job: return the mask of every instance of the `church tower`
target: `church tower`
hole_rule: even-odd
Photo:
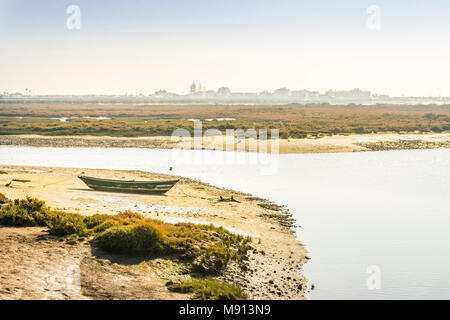
[[[197,87],[195,83],[196,82],[193,82],[190,87],[190,94],[195,94],[197,91]]]

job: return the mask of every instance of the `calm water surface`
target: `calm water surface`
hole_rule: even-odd
[[[296,229],[298,238],[306,244],[312,258],[304,268],[304,273],[316,287],[309,295],[312,299],[403,299],[431,299],[450,298],[450,160],[450,149],[302,155],[284,155],[254,160],[254,156],[213,151],[185,151],[134,149],[104,149],[13,147],[1,146],[0,151],[0,164],[119,169],[132,169],[167,173],[170,166],[174,167],[173,174],[197,178],[208,183],[255,194],[288,206],[301,226]],[[371,266],[380,272],[380,289],[369,289],[366,282],[371,275],[367,271]]]

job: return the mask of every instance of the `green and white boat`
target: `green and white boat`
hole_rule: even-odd
[[[95,190],[115,192],[132,193],[159,194],[165,193],[171,189],[179,180],[157,181],[146,181],[124,180],[120,180],[104,179],[92,177],[84,176],[78,176],[87,186]]]

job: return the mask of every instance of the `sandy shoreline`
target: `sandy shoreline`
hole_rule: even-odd
[[[169,222],[187,221],[222,226],[234,232],[252,236],[255,250],[251,252],[248,271],[243,272],[232,265],[223,276],[225,280],[241,284],[252,299],[304,299],[308,281],[302,275],[302,266],[307,260],[307,250],[296,238],[291,228],[292,220],[290,214],[264,199],[255,198],[250,195],[216,187],[190,179],[180,177],[180,182],[165,195],[140,195],[102,192],[90,190],[76,176],[82,174],[120,179],[166,179],[166,175],[134,171],[13,166],[1,165],[0,169],[8,174],[0,174],[0,191],[10,199],[23,198],[28,195],[44,200],[50,207],[69,212],[75,212],[85,215],[100,213],[112,214],[125,210],[140,212],[145,216]],[[0,298],[8,299],[28,296],[36,298],[42,297],[75,299],[106,298],[126,299],[131,297],[124,294],[118,297],[118,285],[122,285],[137,298],[152,299],[177,299],[181,297],[166,290],[164,283],[183,273],[167,267],[165,262],[142,263],[128,266],[117,263],[115,258],[99,259],[82,244],[70,246],[57,242],[59,253],[53,252],[55,244],[51,245],[51,239],[37,241],[42,231],[35,228],[0,228],[0,238],[9,239],[13,249],[15,244],[28,254],[21,258],[14,256],[14,250],[3,247],[2,254],[10,257],[0,262],[0,288],[11,288],[7,291],[0,291]],[[51,277],[51,272],[62,269],[54,265],[48,270],[44,262],[49,253],[54,264],[65,264],[76,256],[81,265],[82,291],[77,293],[53,291],[37,280],[44,276]],[[153,296],[135,285],[141,281],[126,281],[122,279],[125,273],[129,279],[147,279],[145,283],[156,292]],[[44,260],[37,264],[43,268],[42,274],[33,278],[27,276],[30,266],[37,259]],[[219,196],[232,197],[240,202],[219,202]],[[26,180],[30,182],[14,182],[8,187],[4,186],[13,179]],[[36,248],[32,251],[22,243],[28,243]],[[24,280],[11,283],[11,271],[14,278]],[[14,242],[14,238],[21,239],[21,246]],[[33,252],[41,252],[42,257],[34,256]],[[16,258],[15,267],[11,270],[11,264]]]
[[[50,136],[28,135],[0,135],[0,145],[32,146],[43,147],[85,147],[108,148],[136,148],[169,149],[173,148],[214,150],[268,152],[278,152],[282,154],[303,153],[325,153],[371,151],[417,149],[450,148],[450,133],[430,134],[412,134],[384,133],[383,134],[341,135],[326,136],[319,138],[291,139],[281,139],[265,141],[257,141],[253,139],[243,139],[231,138],[231,140],[218,136],[206,137],[202,140],[191,138],[182,141],[163,136],[130,138],[102,136]]]

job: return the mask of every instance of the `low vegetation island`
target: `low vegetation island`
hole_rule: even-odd
[[[318,153],[439,148],[450,148],[450,105],[330,105],[326,104],[267,106],[245,105],[85,105],[32,104],[16,105],[0,104],[0,145],[44,146],[59,147],[120,147],[169,149],[174,148],[289,153]],[[194,122],[201,120],[202,143],[198,144],[194,139]],[[191,137],[179,142],[171,137],[178,129],[186,130]],[[267,144],[264,148],[250,144],[257,139]],[[226,135],[231,131],[232,142],[228,141]],[[263,131],[266,131],[268,140],[264,140]]]
[[[450,130],[450,105],[331,105],[325,104],[266,106],[226,105],[56,105],[17,105],[1,104],[0,109],[0,134],[32,134],[60,136],[69,135],[86,135],[123,137],[170,136],[175,129],[184,128],[193,133],[193,119],[203,120],[204,131],[210,128],[225,129],[278,129],[280,138],[302,138],[338,134],[358,134],[388,132],[431,132],[438,133]]]

